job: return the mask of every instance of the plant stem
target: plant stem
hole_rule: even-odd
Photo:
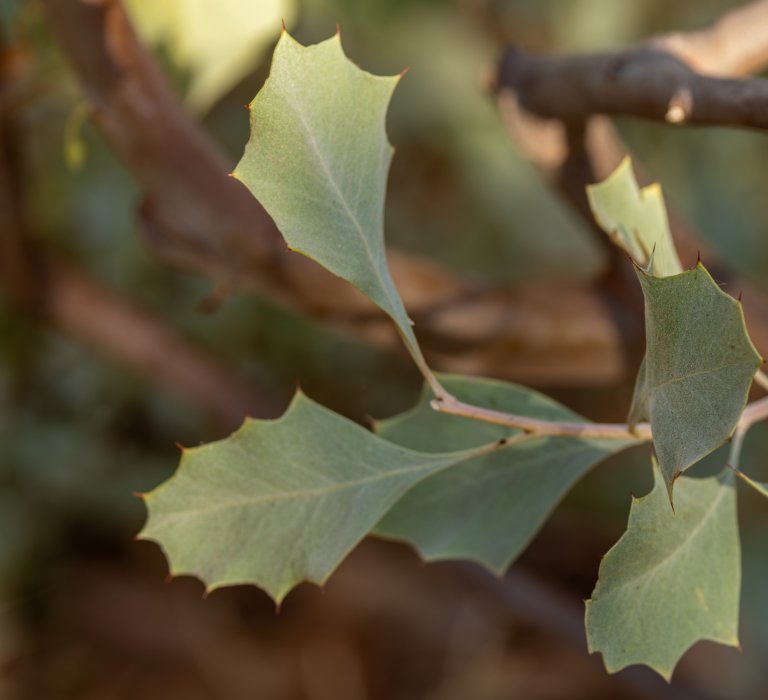
[[[737,428],[745,431],[755,423],[768,418],[768,397],[764,397],[747,405],[739,421]]]
[[[431,407],[438,412],[518,429],[529,435],[550,436],[571,436],[612,439],[635,439],[649,442],[652,438],[650,423],[640,423],[634,426],[624,423],[563,422],[544,420],[497,411],[465,403],[451,397],[447,399],[436,399],[431,402]],[[740,439],[753,424],[768,417],[768,396],[747,405],[737,425],[733,439]]]
[[[762,388],[768,392],[768,376],[762,370],[758,370],[754,377],[754,381]]]
[[[646,441],[651,439],[651,431],[649,423],[641,423],[631,427],[627,424],[614,424],[583,422],[564,422],[543,420],[501,412],[468,404],[451,397],[447,399],[436,399],[431,402],[431,407],[438,412],[454,415],[521,430],[525,433],[546,436],[572,436],[617,439],[637,439]]]

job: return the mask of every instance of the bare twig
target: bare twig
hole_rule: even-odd
[[[754,377],[755,383],[759,385],[763,389],[768,391],[768,376],[762,370],[758,370]]]
[[[549,421],[489,409],[469,404],[456,399],[444,400],[435,399],[431,403],[432,408],[439,412],[517,429],[529,435],[544,436],[570,436],[591,438],[651,440],[650,424],[642,423],[631,427],[627,424]]]
[[[635,117],[677,124],[742,127],[760,129],[768,129],[768,80],[756,78],[739,80],[700,75],[679,58],[663,50],[645,45],[622,52],[587,55],[553,56],[534,55],[517,48],[508,48],[499,67],[498,86],[515,90],[523,108],[543,118],[555,118],[569,124],[582,124],[593,114]]]
[[[669,33],[650,40],[650,44],[679,57],[693,69],[701,73],[712,75],[746,75],[761,70],[768,62],[768,0],[758,0],[730,10],[709,27],[698,31]]]
[[[442,413],[521,430],[525,434],[533,436],[563,436],[614,439],[631,439],[650,441],[653,437],[650,424],[644,423],[633,425],[617,423],[570,422],[544,420],[493,410],[463,402],[453,397],[447,399],[434,399],[430,405],[436,411]],[[768,418],[768,397],[747,404],[736,426],[733,439],[740,441],[744,433],[755,423]]]

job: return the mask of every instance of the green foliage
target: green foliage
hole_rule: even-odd
[[[679,658],[696,641],[706,639],[738,647],[737,631],[741,570],[735,490],[731,473],[707,479],[684,478],[678,489],[675,512],[670,511],[664,481],[655,469],[656,477],[654,489],[645,497],[633,500],[627,531],[601,563],[598,583],[587,606],[586,623],[590,651],[602,652],[607,670],[614,672],[632,664],[647,664],[669,680]]]
[[[422,369],[426,370],[411,324],[388,269],[384,245],[383,214],[387,180],[393,149],[386,137],[385,122],[387,107],[400,77],[376,77],[356,67],[343,53],[339,35],[314,46],[302,47],[285,31],[275,50],[270,77],[251,105],[251,136],[243,156],[234,173],[266,208],[291,248],[313,259],[361,290],[394,320],[412,355]]]
[[[655,450],[663,476],[671,497],[673,482],[680,473],[724,443],[731,435],[743,411],[752,379],[762,360],[749,339],[740,304],[720,289],[702,265],[698,264],[694,269],[669,277],[656,277],[637,270],[645,298],[647,354],[636,385],[629,421],[651,420]]]
[[[145,497],[149,516],[140,537],[157,541],[167,554],[173,575],[194,574],[206,582],[208,590],[228,585],[254,583],[268,592],[278,603],[299,581],[323,582],[351,549],[361,540],[397,499],[419,480],[445,467],[497,448],[496,442],[476,449],[446,454],[423,454],[390,443],[298,394],[283,417],[273,422],[248,419],[238,431],[224,440],[184,451],[179,470],[173,478]]]
[[[235,174],[267,209],[291,248],[310,257],[361,290],[392,318],[441,406],[426,391],[413,411],[378,424],[379,437],[299,395],[280,421],[249,421],[229,439],[184,452],[177,475],[146,497],[149,519],[141,536],[157,541],[166,551],[173,574],[196,574],[212,588],[254,582],[279,602],[301,580],[323,583],[345,556],[368,532],[411,543],[425,559],[470,558],[500,574],[524,548],[562,497],[582,475],[607,456],[638,442],[626,426],[597,426],[532,390],[489,380],[445,376],[440,385],[425,362],[387,266],[384,244],[383,210],[392,149],[384,130],[387,108],[398,78],[372,76],[346,60],[338,37],[304,48],[284,32],[275,51],[270,77],[251,105],[251,137]],[[590,188],[589,199],[601,226],[634,260],[646,302],[647,349],[635,390],[629,423],[650,420],[657,463],[654,491],[633,503],[627,532],[606,557],[586,616],[590,648],[603,653],[609,671],[644,662],[668,678],[681,654],[700,638],[736,645],[739,586],[739,548],[733,480],[729,472],[717,479],[684,479],[673,511],[669,506],[673,482],[683,471],[727,441],[742,415],[749,387],[761,360],[747,334],[740,304],[720,290],[702,265],[683,272],[672,239],[659,187],[638,188],[628,160],[605,182]],[[448,390],[471,407],[489,409],[529,433],[431,410],[466,410],[443,391]]]
[[[412,543],[425,560],[468,558],[477,561],[501,575],[527,545],[563,496],[586,472],[606,457],[634,443],[630,440],[603,440],[568,437],[532,437],[502,450],[462,462],[423,480],[400,499],[376,527],[375,534]],[[520,433],[512,429],[437,413],[431,409],[429,392],[425,391],[418,405],[407,413],[379,424],[378,431],[386,439],[409,448],[431,453],[471,448]],[[442,385],[460,399],[476,405],[548,420],[573,421],[586,420],[551,399],[529,389],[502,382],[467,377],[440,377]]]
[[[587,189],[595,219],[616,244],[628,252],[635,264],[645,299],[646,353],[637,378],[629,420],[632,425],[648,419],[652,428],[656,455],[671,499],[674,480],[679,474],[724,443],[731,435],[744,408],[752,379],[762,361],[749,338],[740,304],[721,290],[700,262],[693,270],[683,272],[671,235],[661,190],[657,184],[640,189],[633,174],[631,162],[627,157],[608,179]]]

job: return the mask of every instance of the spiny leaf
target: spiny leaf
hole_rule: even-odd
[[[647,352],[638,380],[629,419],[631,423],[650,419],[656,455],[670,496],[673,482],[680,473],[724,443],[732,433],[743,411],[753,376],[762,361],[749,338],[740,304],[720,289],[700,262],[694,269],[669,277],[655,277],[637,269],[645,299]]]
[[[266,208],[291,248],[312,258],[362,291],[393,318],[415,360],[427,376],[431,376],[418,347],[410,321],[390,275],[384,249],[383,214],[387,180],[393,149],[386,136],[385,121],[388,103],[400,77],[375,76],[360,69],[347,59],[342,49],[339,35],[313,46],[303,47],[284,31],[276,48],[269,79],[251,104],[251,135],[243,156],[234,173]]]
[[[629,158],[625,158],[616,171],[603,182],[588,188],[588,195],[596,220],[617,245],[625,249],[634,260],[645,298],[646,352],[637,377],[629,419],[630,424],[650,420],[655,450],[671,501],[673,482],[680,473],[724,443],[730,436],[744,408],[752,378],[762,360],[749,339],[740,305],[721,290],[700,263],[692,270],[683,272],[672,239],[660,187],[655,184],[640,190],[635,179]]]
[[[633,500],[627,531],[605,557],[600,567],[599,580],[586,609],[586,624],[590,652],[601,652],[607,669],[612,673],[632,664],[645,664],[669,680],[679,659],[696,641],[705,639],[738,647],[737,631],[740,583],[740,553],[735,492],[732,476],[727,470],[719,477],[704,479],[684,478],[678,490],[675,513],[670,510],[663,480],[655,469],[656,476],[654,488],[648,496]]]
[[[616,245],[624,249],[638,266],[657,276],[675,275],[683,271],[672,239],[661,189],[657,183],[640,189],[634,175],[630,158],[626,157],[614,172],[604,181],[587,187],[587,195],[595,219]]]
[[[263,588],[278,602],[297,584],[304,580],[323,583],[341,561],[404,492],[422,478],[438,470],[481,453],[496,446],[448,454],[422,454],[390,443],[298,394],[283,418],[275,421],[249,420],[228,439],[184,451],[177,475],[147,495],[148,521],[140,537],[158,542],[167,554],[172,575],[193,574],[203,579],[209,590],[228,585],[251,583]]]
[[[426,560],[465,558],[475,560],[497,573],[502,573],[526,546],[562,497],[583,474],[607,456],[630,445],[633,441],[583,439],[567,437],[540,437],[515,444],[497,452],[467,460],[426,478],[407,492],[376,526],[374,534],[411,543]],[[515,430],[434,412],[429,405],[429,397],[426,391],[416,408],[402,415],[379,424],[378,431],[385,438],[401,445],[424,452],[467,449],[517,434]],[[532,390],[503,382],[454,376],[440,376],[441,384],[460,399],[481,406],[543,419],[564,421],[585,420],[558,403]]]
[[[289,22],[295,13],[295,0],[261,0],[257,3],[247,0],[218,0],[214,8],[208,0],[128,0],[127,7],[142,36],[151,43],[166,45],[171,59],[178,67],[189,71],[190,79],[187,102],[194,110],[201,112],[208,109],[251,71],[255,69],[263,51],[277,36],[282,21]]]

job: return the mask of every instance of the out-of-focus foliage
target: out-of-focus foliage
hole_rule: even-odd
[[[200,113],[209,108],[257,65],[263,51],[273,40],[281,22],[291,23],[295,12],[295,0],[218,0],[214,6],[206,0],[128,0],[127,5],[140,32],[149,43],[164,46],[176,66],[189,73],[189,82],[186,98],[191,108]]]

